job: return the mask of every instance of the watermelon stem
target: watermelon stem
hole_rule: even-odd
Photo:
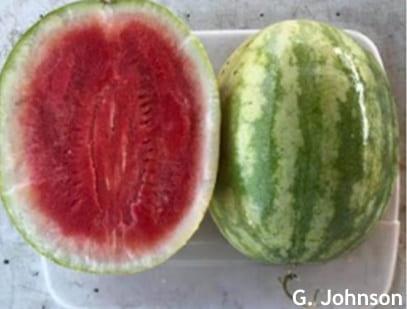
[[[288,284],[291,281],[299,278],[298,275],[292,272],[288,272],[283,278],[279,277],[278,279],[279,281],[282,285],[284,291],[287,297],[294,303],[293,298],[293,294],[289,291]],[[319,288],[315,290],[311,304],[305,305],[304,304],[303,308],[313,308],[317,307],[318,301],[317,303],[318,294],[320,293],[320,289]]]
[[[285,293],[289,299],[293,300],[293,296],[292,293],[290,293],[288,289],[288,285],[289,281],[291,281],[298,278],[298,276],[294,273],[290,272],[283,277],[284,278],[279,277],[279,280],[282,285],[283,289]]]

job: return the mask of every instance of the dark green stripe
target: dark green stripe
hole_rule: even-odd
[[[381,113],[381,121],[379,126],[371,129],[372,135],[370,139],[375,138],[384,141],[384,146],[379,149],[381,158],[381,166],[375,168],[380,168],[382,176],[381,180],[383,190],[378,190],[372,199],[375,201],[371,216],[367,216],[363,222],[364,225],[369,226],[376,221],[373,219],[380,217],[387,205],[391,192],[393,181],[395,177],[397,165],[397,132],[396,119],[394,109],[395,105],[389,89],[389,84],[381,68],[372,55],[367,54],[369,67],[375,77],[375,85],[367,85],[367,92],[371,94],[373,101],[368,103],[378,105]]]
[[[332,252],[335,240],[348,239],[341,251],[359,242],[384,210],[391,192],[391,183],[394,178],[394,170],[391,165],[394,160],[394,149],[389,149],[389,139],[393,138],[392,129],[393,121],[389,127],[385,122],[394,118],[389,111],[392,107],[392,101],[389,97],[389,91],[382,71],[373,57],[367,53],[369,60],[367,64],[376,78],[376,83],[371,85],[363,81],[365,100],[364,104],[369,114],[370,104],[379,104],[381,111],[381,118],[383,122],[379,127],[372,127],[373,122],[369,122],[369,134],[368,145],[363,145],[363,139],[362,116],[358,101],[358,95],[354,86],[348,93],[347,100],[341,106],[341,123],[337,131],[342,133],[340,151],[341,156],[336,163],[337,168],[341,175],[339,179],[340,186],[334,195],[335,207],[335,215],[332,221],[328,232],[317,254],[313,257],[318,258],[318,255],[335,254],[339,252]],[[372,144],[379,142],[375,139],[382,139],[386,146],[379,148],[382,158],[382,167],[368,166],[368,170],[381,168],[382,189],[375,193],[367,191],[359,210],[351,210],[348,206],[351,199],[353,184],[367,177],[367,171],[363,171],[362,158],[363,151],[374,151]],[[367,213],[367,206],[370,201],[375,201],[370,213]],[[351,71],[345,68],[343,72],[351,78]],[[364,218],[355,225],[356,218]],[[341,47],[351,56],[351,51]],[[373,101],[368,101],[367,95],[372,97]],[[339,45],[344,46],[342,40],[340,39]],[[331,36],[337,39],[339,35]],[[364,185],[370,185],[365,181]],[[351,132],[355,135],[350,136]]]
[[[339,56],[335,67],[346,76],[352,86],[348,90],[345,102],[340,102],[339,107],[340,119],[337,125],[338,141],[339,143],[338,156],[334,166],[338,173],[338,186],[335,190],[332,198],[334,205],[334,215],[325,234],[321,245],[312,258],[318,259],[320,255],[330,252],[332,246],[336,245],[336,241],[350,237],[356,232],[353,228],[355,218],[357,217],[354,210],[350,208],[350,203],[354,184],[363,179],[364,175],[363,166],[363,133],[362,112],[359,106],[359,94],[356,87],[351,69],[346,64],[346,60],[341,60]],[[330,36],[328,31],[327,33],[335,45],[337,36]]]
[[[222,130],[220,164],[220,169],[218,177],[217,188],[220,196],[225,189],[232,189],[239,205],[239,206],[233,209],[238,212],[241,219],[245,218],[245,206],[242,198],[249,194],[261,207],[269,205],[271,200],[270,196],[275,195],[270,192],[270,188],[274,188],[271,182],[270,171],[273,167],[269,167],[269,164],[273,165],[278,160],[264,160],[264,162],[256,162],[254,176],[250,179],[242,179],[242,172],[244,169],[238,160],[236,143],[239,138],[236,134],[238,124],[235,120],[241,118],[241,108],[243,103],[238,95],[238,93],[233,90],[249,86],[244,82],[245,76],[241,76],[237,86],[229,91],[225,89],[221,91],[222,109]],[[271,112],[272,106],[271,101],[279,99],[276,97],[281,95],[279,91],[276,92],[270,85],[271,82],[276,83],[276,88],[281,90],[281,72],[277,70],[277,65],[275,65],[276,58],[270,60],[268,68],[270,74],[265,81],[265,86],[270,101],[265,108],[263,117],[252,124],[257,135],[251,142],[252,149],[263,149],[268,152],[273,145],[268,145],[270,128],[272,122],[269,118],[274,114]],[[259,231],[255,229],[244,220],[241,220],[237,226],[232,223],[227,217],[227,209],[229,205],[218,205],[224,209],[225,213],[223,218],[219,217],[220,212],[214,211],[215,218],[222,230],[224,226],[233,231],[234,234],[238,234],[240,229],[244,229],[247,234],[255,241],[262,244],[264,252],[271,250],[269,256],[279,255],[278,250],[272,250],[259,236]],[[228,67],[229,71],[239,75],[239,69],[243,64],[240,60]],[[241,243],[237,244],[248,253],[251,253],[250,244]],[[266,260],[265,256],[255,256],[259,259]],[[250,102],[247,104],[259,104],[256,102]],[[228,98],[223,95],[228,93]],[[246,184],[250,184],[248,188]]]
[[[367,55],[369,67],[374,75],[376,82],[375,87],[372,91],[377,99],[382,116],[382,123],[379,131],[382,135],[381,137],[385,142],[385,146],[382,150],[382,158],[383,166],[387,176],[392,180],[395,173],[395,168],[398,158],[398,133],[397,118],[393,96],[391,95],[390,86],[385,74],[377,62],[372,55],[368,54]]]
[[[268,74],[263,83],[262,87],[264,95],[267,99],[264,116],[259,121],[255,132],[263,132],[263,136],[258,141],[255,149],[260,149],[260,153],[266,153],[267,160],[256,163],[255,175],[258,180],[258,185],[254,194],[255,202],[262,206],[261,213],[261,217],[260,226],[264,227],[265,233],[269,230],[269,219],[273,214],[279,181],[276,172],[282,158],[278,150],[278,146],[273,132],[273,128],[275,124],[275,119],[280,109],[279,102],[281,103],[285,94],[284,89],[281,82],[283,71],[279,64],[279,60],[274,54],[268,54],[269,61],[266,67],[267,72],[275,71],[275,74]],[[287,258],[284,252],[281,251],[280,248],[274,248],[267,244],[268,254],[268,259],[273,259],[277,261],[283,260]]]
[[[257,203],[262,204],[261,214],[262,220],[260,224],[265,225],[269,219],[273,212],[275,199],[279,182],[275,174],[278,167],[281,155],[278,151],[278,147],[273,130],[275,123],[275,118],[279,111],[280,107],[278,103],[282,101],[285,94],[281,83],[282,71],[279,65],[279,61],[275,55],[269,54],[270,61],[265,69],[269,72],[274,71],[274,74],[268,74],[263,83],[262,87],[264,95],[267,99],[267,103],[264,116],[256,124],[256,132],[262,135],[255,145],[260,152],[266,154],[267,160],[256,165],[255,175],[258,180],[258,185],[254,196]]]
[[[295,198],[292,206],[295,210],[295,223],[294,232],[292,236],[292,246],[289,252],[289,260],[293,262],[297,262],[299,257],[305,252],[305,241],[312,224],[313,210],[319,198],[323,193],[323,187],[320,181],[321,169],[322,138],[323,130],[321,103],[321,92],[320,90],[321,82],[318,77],[322,73],[318,71],[320,67],[317,63],[321,61],[312,46],[301,43],[293,43],[293,50],[296,60],[296,65],[299,69],[298,84],[300,88],[300,93],[297,97],[299,114],[299,125],[304,143],[298,152],[297,159],[295,164],[296,168],[295,180],[291,192]],[[306,31],[306,27],[303,27],[299,35],[303,35],[302,32]]]

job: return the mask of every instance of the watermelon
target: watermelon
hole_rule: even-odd
[[[153,267],[166,260],[184,245],[198,227],[209,205],[216,177],[220,129],[220,110],[216,78],[202,44],[190,31],[187,26],[164,7],[145,0],[125,0],[106,3],[99,1],[87,1],[70,4],[54,11],[44,17],[25,33],[10,53],[0,77],[0,173],[1,195],[8,214],[21,235],[39,252],[59,264],[78,270],[99,273],[132,273]]]
[[[279,22],[261,31],[238,48],[225,63],[219,75],[219,81],[222,116],[219,173],[211,208],[211,215],[225,238],[238,250],[249,257],[268,263],[311,263],[329,260],[356,246],[379,219],[389,200],[396,174],[398,144],[394,102],[385,73],[371,54],[362,48],[344,32],[329,25],[312,21],[301,20]]]

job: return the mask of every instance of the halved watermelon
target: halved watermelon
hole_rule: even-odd
[[[132,273],[152,267],[166,260],[185,244],[197,228],[208,206],[214,184],[217,167],[220,117],[216,80],[205,50],[197,38],[191,34],[187,26],[165,8],[148,1],[118,1],[108,4],[97,1],[78,2],[63,7],[47,15],[26,32],[12,51],[2,71],[0,81],[0,138],[1,142],[0,163],[1,196],[11,219],[21,234],[37,251],[62,265],[80,270],[101,273]]]

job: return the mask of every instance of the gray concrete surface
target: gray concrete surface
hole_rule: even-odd
[[[402,223],[399,254],[395,279],[392,290],[405,295],[406,289],[405,275],[406,271],[405,188],[405,119],[406,97],[405,26],[405,15],[406,3],[402,0],[333,0],[329,1],[321,0],[302,1],[298,0],[166,0],[158,2],[166,4],[176,12],[194,29],[235,29],[260,28],[280,20],[298,18],[315,19],[332,23],[337,26],[359,30],[373,39],[382,54],[396,100],[400,125],[400,140],[401,148],[400,165],[402,180],[402,189],[400,219]],[[9,224],[2,210],[0,212],[0,308],[21,309],[39,308],[37,309],[56,308],[55,304],[46,291],[38,257],[21,239],[16,233],[1,234],[1,227]],[[68,1],[62,0],[0,0],[0,66],[11,46],[28,25],[19,22],[21,16],[31,16],[27,19],[32,23],[39,15]]]

